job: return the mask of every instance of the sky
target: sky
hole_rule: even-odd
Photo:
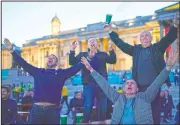
[[[117,21],[134,18],[137,16],[143,16],[152,15],[157,10],[175,3],[176,2],[2,2],[2,39],[7,38],[12,42],[21,47],[26,41],[31,39],[38,38],[51,34],[51,22],[52,18],[56,15],[60,19],[61,25],[60,30],[63,31],[84,27],[88,24],[96,23],[101,21],[104,22],[106,14],[113,14],[112,21]]]

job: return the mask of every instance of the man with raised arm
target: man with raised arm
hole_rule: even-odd
[[[120,49],[125,53],[131,56],[132,56],[133,62],[132,74],[133,78],[137,83],[139,88],[139,91],[144,92],[151,84],[159,74],[161,71],[165,66],[164,55],[166,48],[177,39],[177,30],[179,26],[179,13],[177,13],[174,19],[173,25],[171,27],[168,33],[158,42],[154,44],[151,44],[152,40],[152,36],[150,32],[148,31],[143,31],[140,35],[140,40],[141,44],[133,46],[123,41],[116,32],[112,31],[111,25],[106,24],[104,27],[105,27],[105,29],[109,30],[110,34],[109,35],[111,39],[119,49]],[[153,119],[155,124],[160,124],[160,106],[158,102],[159,102],[160,96],[160,89],[156,97],[152,103],[152,105]],[[168,78],[167,79],[166,83],[169,87],[171,85]]]
[[[130,79],[126,81],[123,90],[124,88],[124,94],[120,94],[109,85],[106,79],[99,74],[98,72],[93,69],[85,57],[82,57],[81,61],[91,73],[92,76],[100,87],[110,100],[114,103],[114,107],[112,116],[111,120],[111,124],[154,124],[152,115],[151,102],[153,101],[159,90],[167,78],[171,69],[176,62],[177,56],[178,54],[176,50],[171,50],[171,51],[166,63],[166,67],[162,70],[153,83],[143,92],[139,92],[139,89],[137,84],[135,80],[131,79]]]
[[[96,96],[97,102],[97,108],[96,106],[97,112],[98,120],[105,120],[106,118],[107,102],[107,98],[106,96],[98,86],[95,81],[90,74],[90,72],[85,68],[83,68],[82,73],[83,91],[84,99],[83,122],[85,123],[89,123],[93,105],[93,103]],[[91,60],[96,63],[92,65],[106,80],[108,75],[107,72],[106,65],[107,63],[114,64],[116,63],[116,55],[113,49],[112,50],[112,45],[113,44],[109,43],[109,53],[111,54],[108,54],[104,52],[100,52],[98,49],[98,43],[96,39],[92,37],[88,39],[88,52],[80,52],[76,57],[75,54],[75,49],[77,45],[77,42],[75,41],[73,42],[69,57],[69,63],[70,65],[74,65],[81,61],[81,57],[88,57],[86,58],[90,61]]]
[[[67,79],[74,75],[81,70],[84,66],[81,62],[76,65],[67,69],[59,69],[57,70],[55,69],[58,64],[58,58],[53,54],[52,54],[47,57],[47,61],[46,64],[47,68],[38,68],[33,66],[29,64],[22,58],[17,54],[13,46],[9,40],[5,38],[4,41],[7,50],[9,50],[17,64],[19,65],[32,76],[33,76],[34,80],[34,95],[33,100],[34,102],[33,107],[30,114],[30,123],[33,124],[59,124],[60,122],[60,116],[59,105],[61,97],[60,91],[61,91],[64,84]]]

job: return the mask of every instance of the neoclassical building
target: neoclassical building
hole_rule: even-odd
[[[11,53],[5,48],[4,44],[2,44],[1,46],[2,48],[1,55],[2,59],[1,57],[2,61],[1,59],[2,64],[1,65],[2,69],[4,69],[17,68],[18,66],[13,60]],[[20,47],[15,46],[16,49],[19,54],[21,53],[21,51]]]
[[[97,38],[99,46],[98,47],[100,51],[108,52],[108,44],[109,38],[108,31],[104,30],[103,26],[103,22],[99,22],[91,24],[89,24],[85,27],[83,27],[66,31],[61,31],[61,21],[56,15],[51,22],[51,34],[47,36],[44,36],[40,38],[31,39],[26,41],[21,49],[22,52],[21,55],[27,62],[35,66],[40,67],[45,67],[46,57],[51,54],[55,54],[59,59],[59,63],[58,68],[65,68],[70,67],[68,62],[69,62],[68,56],[70,51],[70,48],[72,41],[76,40],[80,41],[76,50],[76,54],[82,51],[82,52],[87,51],[87,40],[89,37],[93,37]],[[153,39],[152,43],[158,42],[168,31],[173,19],[175,14],[179,9],[179,2],[174,4],[166,7],[155,11],[154,15],[142,16],[138,16],[132,19],[117,21],[112,22],[114,25],[114,30],[118,33],[120,38],[126,42],[132,45],[139,44],[139,34],[144,30],[148,30],[152,33]],[[117,55],[117,63],[113,65],[107,65],[109,70],[126,70],[131,69],[132,65],[132,57],[131,57],[124,53],[119,49],[115,45],[114,48]],[[5,63],[5,60],[2,61]]]

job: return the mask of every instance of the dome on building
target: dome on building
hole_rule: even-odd
[[[60,24],[60,21],[58,17],[56,16],[58,15],[55,15],[52,20],[51,22],[59,22]]]

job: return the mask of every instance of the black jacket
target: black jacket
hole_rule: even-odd
[[[91,64],[94,69],[98,72],[99,72],[106,80],[108,76],[107,74],[106,63],[113,64],[117,63],[116,62],[116,55],[113,49],[111,52],[110,50],[110,55],[106,54],[108,53],[98,51],[95,55],[91,60]],[[69,63],[70,65],[74,65],[81,61],[81,57],[86,57],[88,56],[88,52],[80,52],[75,58],[75,53],[74,51],[70,51],[69,58]],[[84,67],[82,70],[82,80],[83,84],[94,83],[96,83],[94,79],[92,77],[89,71]]]
[[[10,99],[4,100],[2,100],[1,104],[2,102],[2,106],[1,109],[2,107],[1,111],[2,115],[1,113],[2,117],[1,115],[2,121],[1,120],[2,124],[15,124],[17,119],[17,105],[16,101],[9,98]]]
[[[153,59],[153,63],[155,68],[157,72],[157,74],[159,74],[165,66],[164,54],[166,49],[170,44],[174,42],[177,37],[177,28],[176,28],[172,26],[167,34],[158,42],[152,45],[151,46],[150,48],[152,52]],[[124,41],[120,39],[117,33],[113,32],[112,32],[109,34],[111,39],[116,45],[119,48],[125,53],[133,57],[133,61],[132,74],[134,80],[137,81],[137,73],[138,63],[140,52],[142,48],[141,44],[133,46],[129,44],[124,42]],[[165,82],[167,83],[170,83],[169,82]],[[148,74],[151,75],[151,74],[152,73]],[[170,86],[169,84],[167,85]],[[169,77],[168,80],[169,81]]]
[[[84,106],[84,99],[83,98],[81,99],[72,98],[70,101],[70,103],[69,108],[72,109],[73,107],[76,108],[80,108]]]

